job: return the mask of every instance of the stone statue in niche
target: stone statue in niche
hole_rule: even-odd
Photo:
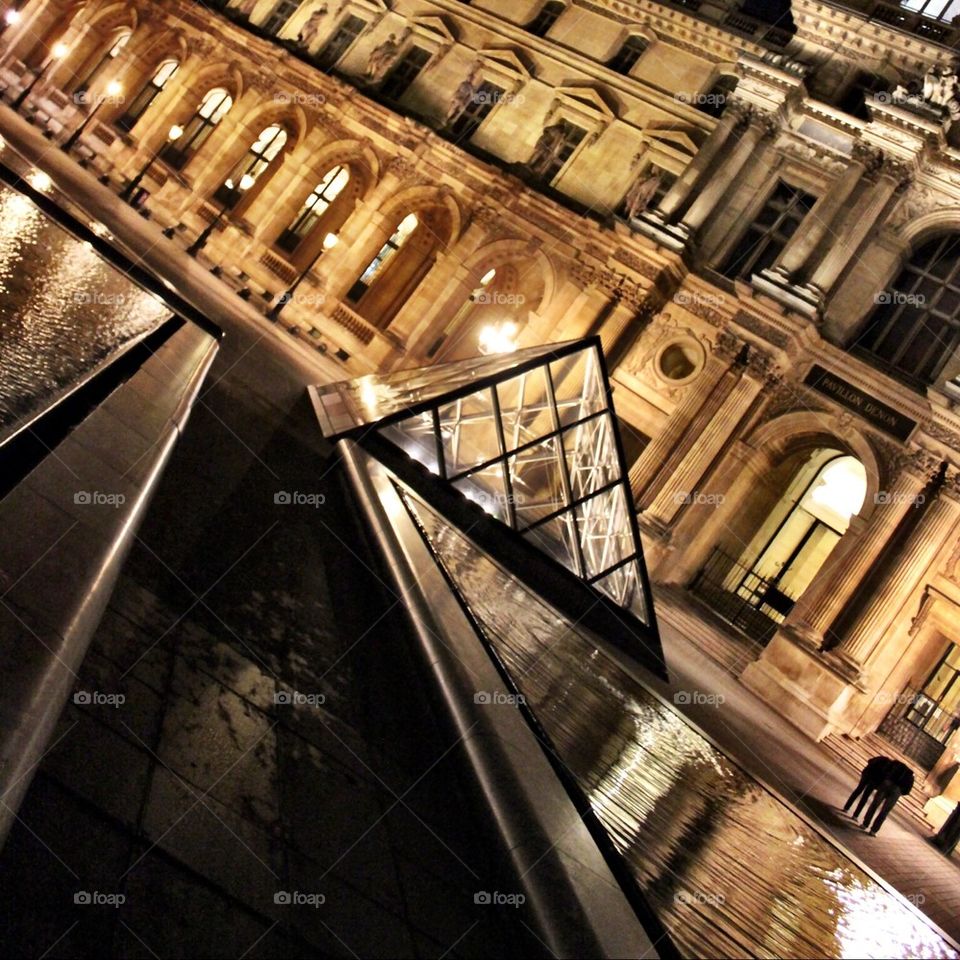
[[[368,83],[375,84],[381,81],[398,56],[402,46],[412,31],[407,27],[400,35],[390,34],[388,38],[371,52],[365,76]]]
[[[307,49],[315,41],[320,30],[321,23],[327,16],[329,12],[328,3],[322,3],[313,11],[305,22],[297,38],[297,44]]]
[[[566,122],[561,120],[544,128],[535,146],[527,165],[531,172],[538,176],[545,174],[556,158],[565,141],[566,133]]]
[[[623,200],[625,218],[631,220],[637,217],[648,208],[661,184],[662,174],[658,169],[647,175],[641,175],[637,177]]]
[[[960,84],[955,63],[944,67],[934,66],[925,74],[919,82],[914,81],[906,85],[899,85],[892,91],[892,99],[896,103],[929,111],[931,107],[946,112],[952,122],[960,119]]]
[[[462,81],[456,89],[450,103],[444,122],[444,126],[449,126],[464,110],[475,97],[481,82],[479,65],[475,64],[467,78]]]

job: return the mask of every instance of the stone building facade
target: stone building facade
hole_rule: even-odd
[[[38,77],[22,107],[61,140],[86,120],[76,153],[202,259],[295,335],[342,360],[346,376],[458,358],[486,349],[600,335],[608,355],[652,577],[704,602],[760,645],[741,680],[812,737],[880,731],[928,767],[960,745],[953,727],[960,707],[960,224],[960,97],[952,63],[960,35],[945,3],[795,0],[767,19],[730,0],[389,0],[231,0],[218,10],[185,0],[27,0],[4,29],[1,74],[12,97]]]

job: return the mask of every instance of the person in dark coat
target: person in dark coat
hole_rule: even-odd
[[[937,848],[948,855],[952,853],[960,841],[960,803],[957,803],[952,812],[931,841]]]
[[[901,797],[909,794],[914,785],[914,777],[910,768],[900,761],[893,760],[888,768],[874,795],[873,801],[863,822],[863,827],[871,836],[875,836],[888,815]]]
[[[847,800],[843,808],[844,813],[848,813],[856,800],[860,797],[860,802],[853,816],[857,818],[870,797],[882,781],[887,769],[892,760],[884,756],[876,756],[869,759],[860,774],[860,781]]]

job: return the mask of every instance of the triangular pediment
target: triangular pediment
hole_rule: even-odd
[[[486,48],[478,51],[478,55],[481,60],[502,70],[517,78],[529,79],[531,75],[530,70],[515,50],[504,48]]]
[[[616,120],[616,113],[606,101],[599,91],[592,87],[566,86],[558,88],[557,95],[560,100],[568,103],[572,103],[579,107],[597,115],[608,121]]]
[[[456,38],[450,28],[442,18],[438,16],[422,16],[413,18],[413,28],[415,32],[428,34],[439,40],[450,42],[455,42]]]

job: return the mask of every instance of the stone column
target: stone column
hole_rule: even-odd
[[[718,165],[720,153],[727,145],[737,126],[744,122],[748,112],[747,106],[738,100],[728,104],[718,124],[710,134],[682,173],[666,192],[653,212],[667,222],[674,220],[694,191],[699,182],[707,177],[712,169]]]
[[[838,222],[839,214],[868,169],[868,165],[876,161],[876,152],[859,144],[854,149],[852,160],[821,200],[811,211],[802,228],[787,244],[772,271],[789,278],[801,273],[808,260],[827,235],[833,233],[835,226],[841,226]]]
[[[668,526],[685,503],[732,435],[760,392],[763,386],[763,376],[753,377],[741,375],[719,405],[709,423],[683,458],[679,465],[659,491],[653,501],[644,513],[644,519],[662,527]]]
[[[754,156],[761,142],[776,131],[776,120],[768,114],[758,113],[752,115],[745,129],[730,153],[725,155],[723,162],[706,182],[687,212],[682,218],[680,226],[693,233],[703,225],[730,186],[739,176],[748,163]]]
[[[827,297],[840,275],[853,257],[874,225],[893,194],[907,182],[907,168],[902,162],[888,160],[883,162],[875,183],[863,180],[852,207],[844,218],[845,229],[835,244],[831,245],[817,267],[813,271],[806,286],[822,300]]]
[[[833,652],[841,664],[859,675],[884,634],[898,614],[909,596],[920,582],[948,534],[960,518],[960,504],[956,499],[956,476],[950,482],[955,489],[948,494],[943,487],[935,494],[923,517],[906,539],[900,552],[893,561],[872,597],[867,608],[863,610],[838,648]]]
[[[633,496],[638,503],[650,504],[655,493],[642,502],[641,497],[673,458],[675,463],[684,456],[711,418],[739,375],[731,370],[731,364],[744,345],[741,340],[722,332],[701,376],[691,385],[682,401],[673,412],[664,428],[645,448],[631,469],[629,476]]]
[[[882,502],[878,503],[868,521],[864,522],[854,517],[848,530],[791,612],[782,629],[810,648],[818,649],[823,645],[825,632],[847,604],[866,575],[876,564],[884,547],[909,510],[916,508],[917,499],[929,479],[902,470]]]

